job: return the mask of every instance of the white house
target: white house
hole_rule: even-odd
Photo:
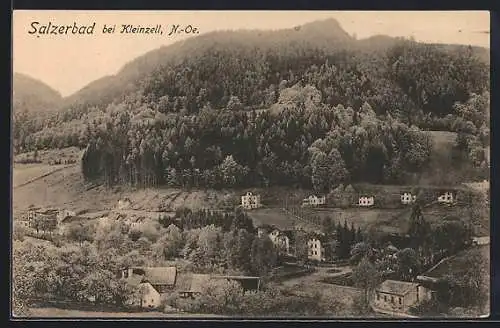
[[[253,209],[261,207],[260,196],[261,195],[255,195],[251,192],[247,192],[246,195],[242,196],[241,199],[241,206],[246,209]]]
[[[325,261],[325,250],[319,238],[314,237],[309,239],[307,244],[308,246],[308,258],[311,260],[321,261]]]
[[[441,203],[450,204],[454,202],[454,196],[452,192],[445,192],[445,193],[439,196],[438,198],[438,202]]]
[[[415,202],[416,202],[416,195],[411,195],[413,194],[409,193],[406,192],[401,195],[401,203],[407,205],[407,204],[411,204]]]
[[[364,197],[360,197],[358,203],[359,206],[373,206],[374,204],[374,197],[368,197],[362,196]]]
[[[270,239],[278,250],[288,255],[291,255],[291,235],[288,234],[277,229],[274,229],[269,235]]]
[[[304,199],[303,198],[302,206],[318,206],[326,204],[326,198],[325,196],[319,197],[315,195],[310,195],[310,196]]]

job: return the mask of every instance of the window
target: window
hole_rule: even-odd
[[[151,299],[151,303],[155,302],[153,301],[155,300]]]
[[[399,300],[399,304],[402,305],[402,299],[400,296]]]
[[[391,303],[394,303],[394,298],[395,297],[391,296]]]
[[[387,297],[388,296],[384,295],[384,301],[387,302]]]

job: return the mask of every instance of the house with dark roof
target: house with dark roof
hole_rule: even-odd
[[[122,278],[126,279],[127,283],[135,287],[137,291],[128,304],[142,307],[143,308],[156,308],[161,306],[163,296],[168,293],[173,291],[176,283],[177,273],[176,267],[131,267],[121,271]]]
[[[218,275],[203,274],[183,273],[178,276],[177,284],[175,288],[182,297],[187,298],[194,298],[204,293],[206,287],[210,281],[219,280],[237,281],[240,284],[244,291],[255,290],[260,290],[260,277],[248,276],[240,276]]]
[[[375,311],[384,313],[386,312],[404,313],[408,312],[409,308],[417,305],[426,300],[430,300],[432,294],[430,290],[417,283],[392,280],[386,280],[376,288],[372,302],[372,306]]]

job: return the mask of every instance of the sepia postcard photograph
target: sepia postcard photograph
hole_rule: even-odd
[[[12,21],[12,120],[11,318],[17,320],[57,318],[186,319],[250,318],[377,319],[483,318],[490,315],[490,14],[486,11],[83,11],[14,10]]]

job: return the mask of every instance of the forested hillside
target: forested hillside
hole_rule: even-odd
[[[472,162],[476,168],[484,167],[484,149],[489,143],[489,57],[486,49],[463,46],[422,44],[415,41],[378,36],[362,40],[353,39],[332,19],[281,31],[236,31],[214,32],[150,52],[125,66],[118,75],[98,80],[65,100],[61,111],[47,118],[19,115],[14,121],[14,139],[16,151],[73,146],[86,147],[82,167],[84,178],[109,184],[128,183],[143,186],[170,185],[219,187],[276,184],[310,186],[323,191],[340,182],[363,181],[378,183],[402,183],[424,171],[429,161],[432,144],[423,130],[457,131],[457,158]]]

